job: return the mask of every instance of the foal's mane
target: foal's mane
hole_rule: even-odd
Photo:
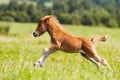
[[[65,31],[64,27],[59,23],[59,21],[55,16],[51,16],[51,20],[56,24],[58,28]]]

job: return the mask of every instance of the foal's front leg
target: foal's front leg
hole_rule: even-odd
[[[47,57],[54,52],[58,50],[55,48],[57,47],[53,46],[49,48],[45,48],[42,53],[40,57],[37,62],[35,62],[33,66],[38,66],[42,67],[43,64]]]

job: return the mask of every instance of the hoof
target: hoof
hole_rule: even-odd
[[[42,65],[40,61],[39,61],[35,63],[34,63],[33,67],[37,66],[42,67]]]

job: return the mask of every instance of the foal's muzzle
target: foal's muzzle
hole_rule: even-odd
[[[38,37],[38,33],[36,32],[34,32],[33,35],[34,37]]]

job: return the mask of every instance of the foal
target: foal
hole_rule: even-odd
[[[85,39],[87,38],[75,37],[71,35],[67,32],[64,29],[59,23],[57,19],[54,17],[49,15],[41,18],[35,31],[33,34],[34,37],[38,37],[43,34],[43,33],[48,32],[49,35],[51,39],[51,46],[47,48],[44,49],[40,57],[37,62],[35,62],[34,66],[38,66],[42,67],[42,66],[44,62],[48,56],[56,51],[61,50],[65,52],[72,53],[77,52],[81,53],[82,56],[96,65],[98,69],[100,67],[100,63],[104,65],[105,66],[107,66],[110,70],[111,68],[105,59],[101,58],[97,53],[95,47],[93,43],[95,39],[99,40],[104,41],[104,39],[105,37],[100,38],[96,37],[94,39],[94,36],[91,40]]]

